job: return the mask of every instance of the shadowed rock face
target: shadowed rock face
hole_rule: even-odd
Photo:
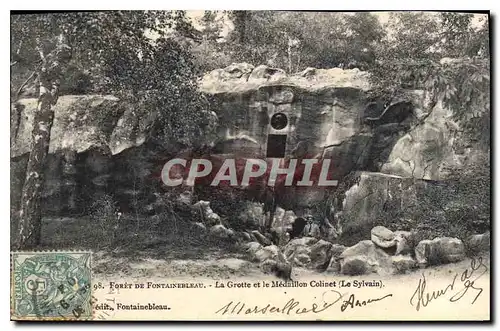
[[[242,158],[265,158],[268,151],[269,134],[280,134],[286,137],[285,155],[292,158],[305,158],[323,157],[331,160],[329,179],[341,180],[352,171],[366,170],[377,173],[385,163],[398,139],[413,127],[417,120],[413,113],[414,108],[412,100],[399,100],[386,106],[383,102],[371,102],[366,95],[370,88],[367,74],[356,69],[344,70],[336,68],[327,70],[310,68],[299,74],[288,76],[282,71],[262,66],[255,68],[247,64],[235,64],[227,68],[215,70],[205,75],[200,85],[202,90],[214,96],[218,121],[218,139],[213,150],[215,153]],[[322,200],[331,189],[312,188],[308,190],[285,187],[275,197],[279,205],[286,209],[293,209],[298,212]],[[288,120],[287,126],[280,130],[273,129],[271,122],[275,113],[285,114]],[[215,193],[209,192],[207,197]]]
[[[261,66],[256,68],[248,64],[235,64],[227,68],[211,71],[200,82],[200,89],[212,97],[214,110],[218,118],[217,142],[205,142],[212,146],[211,153],[244,158],[266,158],[269,134],[286,134],[285,154],[292,157],[323,157],[331,159],[334,172],[329,179],[341,179],[352,171],[365,170],[409,177],[442,179],[444,166],[456,161],[449,145],[456,127],[440,104],[431,104],[424,94],[415,92],[415,97],[408,100],[398,100],[388,105],[368,100],[368,74],[355,69],[350,70],[309,68],[303,72],[289,76],[283,70]],[[156,117],[155,112],[123,102],[112,96],[89,95],[85,96],[62,96],[54,109],[55,119],[51,134],[49,164],[46,175],[45,206],[57,213],[66,208],[80,210],[86,206],[78,207],[78,200],[110,194],[123,203],[123,208],[136,209],[132,200],[139,196],[147,202],[153,193],[162,191],[159,173],[166,159],[178,151],[173,146],[158,146],[146,138]],[[16,208],[25,174],[26,160],[30,148],[33,113],[36,108],[36,99],[21,99],[11,110],[11,158],[12,206]],[[292,188],[283,195],[284,209],[292,209],[303,203],[307,205],[324,197],[319,191],[300,193]],[[287,122],[283,129],[273,129],[271,122],[275,113],[286,114]]]

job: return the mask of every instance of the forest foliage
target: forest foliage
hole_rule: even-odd
[[[386,99],[391,98],[409,88],[425,89],[444,101],[446,106],[455,111],[456,118],[472,130],[479,126],[488,125],[490,100],[489,27],[486,15],[478,20],[471,14],[452,13],[392,12],[384,24],[373,13],[361,12],[348,14],[325,12],[245,11],[205,11],[203,16],[190,19],[185,11],[123,11],[115,12],[72,13],[51,15],[12,15],[11,50],[12,94],[14,98],[20,85],[39,63],[35,42],[41,38],[48,49],[62,30],[68,35],[72,48],[72,58],[66,69],[61,89],[62,94],[111,93],[129,97],[161,112],[159,128],[168,128],[161,134],[174,133],[175,140],[209,122],[205,110],[209,110],[209,104],[197,90],[197,79],[205,72],[237,62],[247,62],[256,66],[262,64],[282,68],[290,74],[301,71],[308,67],[323,68],[356,68],[370,72],[373,85],[373,93]],[[488,127],[473,139],[487,140],[490,132]],[[187,123],[194,123],[193,128],[181,129]],[[26,87],[22,92],[30,93]]]
[[[138,105],[142,105],[159,114],[155,133],[168,139],[191,141],[197,140],[198,128],[206,123],[206,99],[198,90],[196,65],[189,49],[179,41],[180,37],[187,38],[193,35],[194,30],[184,11],[110,11],[108,12],[73,12],[53,14],[40,14],[12,15],[11,20],[11,96],[13,101],[25,94],[36,95],[35,77],[23,87],[23,83],[35,73],[41,65],[40,48],[47,54],[53,50],[58,37],[63,34],[71,51],[70,59],[63,69],[60,94],[112,94]]]

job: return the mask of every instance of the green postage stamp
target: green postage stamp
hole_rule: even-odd
[[[54,251],[48,252],[11,252],[11,318],[15,320],[84,320],[92,318],[91,292],[91,252]]]

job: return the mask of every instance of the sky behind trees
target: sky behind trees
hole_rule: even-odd
[[[201,27],[199,20],[203,17],[205,10],[193,10],[191,11],[187,11],[187,15],[192,21],[194,26],[197,28]],[[476,27],[476,28],[482,26],[487,19],[487,15],[481,14],[473,14],[474,18],[472,20],[472,25]],[[372,14],[376,16],[379,20],[382,25],[388,23],[390,16],[390,12],[372,12]],[[223,36],[227,35],[234,27],[231,21],[227,17],[224,19],[224,23]],[[429,12],[430,15],[436,15],[438,12]],[[324,13],[327,14],[327,12]]]

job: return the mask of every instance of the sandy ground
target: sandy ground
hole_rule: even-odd
[[[56,249],[63,250],[68,246],[72,249],[89,250],[89,246],[94,247],[104,246],[100,249],[92,248],[93,254],[93,269],[94,277],[98,279],[124,278],[145,279],[151,278],[166,279],[179,279],[190,278],[213,280],[246,278],[261,279],[277,279],[274,275],[264,274],[260,269],[258,263],[249,262],[242,251],[233,245],[224,245],[219,242],[212,242],[190,237],[190,233],[172,233],[170,228],[165,233],[148,227],[124,229],[123,233],[113,238],[104,231],[99,231],[102,222],[96,223],[88,219],[82,218],[74,219],[67,218],[56,221],[48,218],[43,228],[45,232],[43,249]],[[471,262],[467,259],[458,263],[443,265],[424,269],[427,274],[448,275],[454,272],[460,272],[469,267]],[[310,270],[294,267],[292,273],[292,279],[300,279],[314,277],[322,277],[327,275]],[[406,282],[413,279],[418,280],[421,274],[421,270],[415,270],[407,274],[391,276],[391,279],[400,279]],[[483,262],[489,269],[490,259],[488,253],[483,258]]]

